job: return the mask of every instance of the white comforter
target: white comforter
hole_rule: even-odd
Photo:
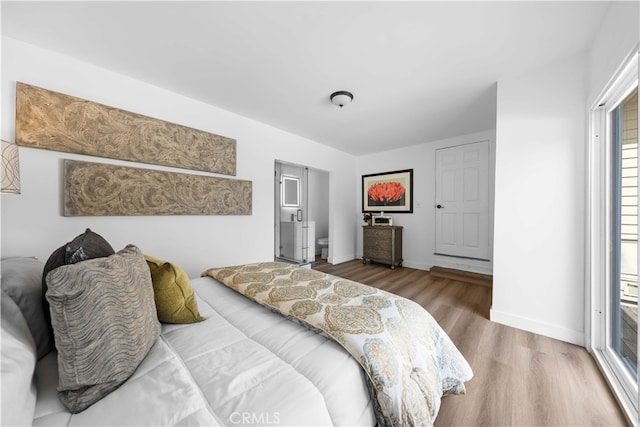
[[[132,377],[117,390],[81,413],[70,414],[58,399],[56,352],[51,353],[39,362],[36,370],[38,394],[34,425],[83,425],[148,425],[163,426],[182,425],[239,426],[243,425],[312,426],[336,425],[355,426],[376,424],[373,410],[361,367],[340,345],[269,311],[209,277],[191,280],[197,295],[200,313],[206,317],[206,321],[190,325],[164,325],[160,338]]]

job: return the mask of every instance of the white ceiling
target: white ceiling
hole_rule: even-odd
[[[496,112],[496,83],[504,76],[513,75],[569,55],[588,51],[610,4],[606,1],[476,2],[158,2],[18,2],[2,1],[2,34],[60,52],[277,127],[350,153],[359,154],[385,150],[495,128]],[[336,90],[350,90],[356,98],[342,109],[330,103],[329,95]]]

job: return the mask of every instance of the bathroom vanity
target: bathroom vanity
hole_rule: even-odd
[[[281,230],[280,233],[280,256],[288,259],[309,262],[315,259],[315,221],[287,221],[280,223]],[[306,240],[305,242],[302,235],[306,235]]]

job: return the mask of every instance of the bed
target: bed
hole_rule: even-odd
[[[345,343],[334,339],[320,329],[291,318],[290,313],[279,313],[239,293],[237,288],[208,276],[192,278],[190,282],[200,314],[204,320],[188,324],[160,323],[158,335],[133,372],[127,379],[86,408],[73,413],[60,401],[59,353],[55,349],[43,355],[39,354],[42,340],[34,316],[42,315],[36,309],[44,263],[30,258],[2,260],[2,425],[157,425],[199,425],[216,426],[243,425],[322,426],[326,425],[369,426],[378,424],[399,425],[408,424],[408,420],[380,418],[380,399],[376,398],[375,383],[360,361],[346,350]],[[463,383],[472,377],[471,370],[461,356],[448,359],[442,354],[433,354],[434,359],[456,367],[461,376],[445,392],[464,392]],[[424,396],[433,401],[431,411],[434,419],[440,404],[439,396]],[[233,267],[256,269],[256,265]]]

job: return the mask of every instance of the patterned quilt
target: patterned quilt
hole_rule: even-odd
[[[359,283],[316,271],[276,262],[266,262],[206,270],[202,275],[210,276],[258,303],[306,326],[322,332],[342,345],[361,365],[367,374],[378,421],[383,426],[417,426],[432,425],[439,410],[441,396],[451,393],[462,395],[465,391],[464,383],[474,376],[470,366],[443,330],[425,309],[411,300]]]

